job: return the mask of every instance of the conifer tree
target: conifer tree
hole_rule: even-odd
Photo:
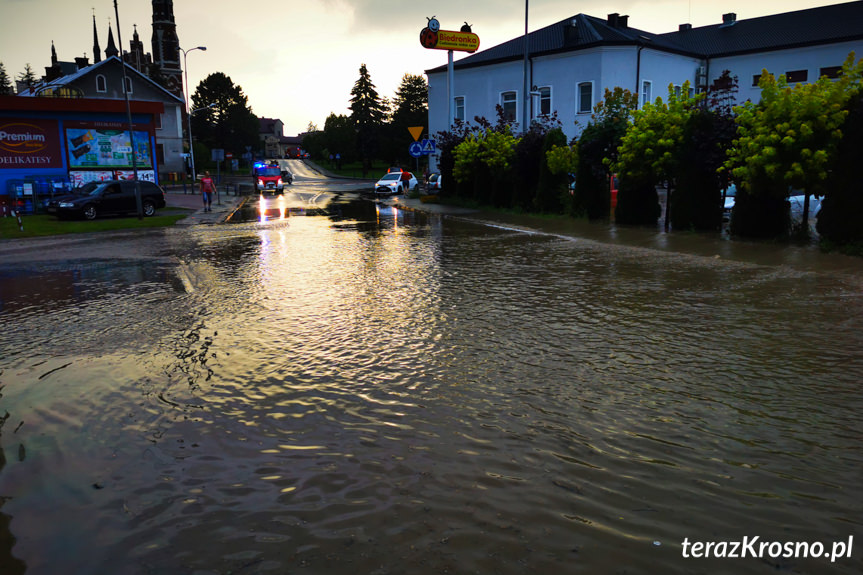
[[[2,62],[0,62],[0,95],[14,95],[14,90],[11,81],[10,77],[8,75]]]
[[[371,165],[371,161],[378,149],[378,137],[386,115],[386,109],[371,79],[365,64],[362,64],[359,70],[360,75],[351,92],[350,107],[351,113],[350,118],[357,130],[357,152],[363,164],[363,174],[367,173]]]
[[[24,72],[18,76],[18,80],[28,87],[26,89],[32,90],[33,86],[38,82],[38,80],[29,63],[27,63]]]

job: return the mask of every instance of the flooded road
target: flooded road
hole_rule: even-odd
[[[4,266],[0,272],[0,358],[0,422],[0,573],[56,574],[231,573],[860,573],[863,568],[863,358],[863,265],[851,259],[760,244],[751,258],[738,258],[712,239],[689,235],[689,249],[649,245],[684,240],[619,229],[613,241],[593,241],[608,228],[560,229],[528,222],[421,213],[366,200],[320,181],[299,182],[285,198],[250,203],[228,223],[81,240]],[[851,557],[686,558],[684,542],[730,542],[758,536],[762,542],[819,542],[827,549],[854,536]]]

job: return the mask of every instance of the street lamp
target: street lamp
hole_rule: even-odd
[[[196,174],[194,158],[193,142],[192,138],[191,121],[192,111],[189,96],[189,89],[187,67],[186,61],[187,53],[196,50],[206,51],[208,49],[203,46],[199,46],[188,50],[186,50],[179,48],[183,53],[183,66],[185,78],[184,80],[185,86],[185,102],[187,109],[187,116],[190,151],[190,166],[192,171],[193,185],[196,178]]]

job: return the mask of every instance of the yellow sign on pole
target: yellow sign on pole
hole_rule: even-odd
[[[408,129],[414,140],[414,141],[418,141],[421,136],[424,129],[423,125],[418,127],[408,127]]]
[[[477,35],[469,32],[451,31],[440,30],[437,34],[437,41],[433,49],[455,50],[458,51],[475,52],[479,47],[480,41]]]

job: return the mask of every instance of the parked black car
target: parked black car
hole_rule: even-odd
[[[68,218],[81,217],[92,220],[101,215],[112,214],[137,213],[137,205],[135,193],[136,182],[121,180],[108,180],[101,182],[88,184],[79,191],[66,196],[59,197],[49,202],[47,210],[59,218]],[[154,216],[156,209],[166,206],[164,190],[154,182],[138,181],[140,191],[143,214],[147,216]]]

